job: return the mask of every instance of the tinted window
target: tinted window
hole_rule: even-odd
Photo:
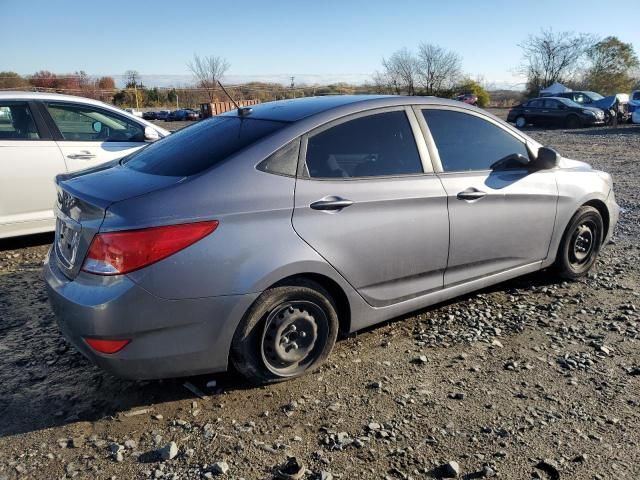
[[[26,104],[4,104],[0,103],[0,140],[35,140],[40,138],[39,134],[29,108]]]
[[[189,176],[200,172],[218,163],[260,139],[284,127],[287,123],[255,119],[226,116],[217,116],[197,123],[189,127],[180,130],[136,152],[127,158],[126,165],[130,168],[146,173],[169,176]]]
[[[558,109],[559,107],[559,102],[555,100],[545,100],[544,103],[544,108],[549,109]]]
[[[128,142],[144,142],[144,128],[139,124],[109,111],[89,106],[58,104],[51,103],[46,106],[50,114],[65,140],[72,141]]]
[[[296,175],[299,151],[300,144],[300,140],[298,139],[281,148],[258,165],[259,170],[280,175],[294,176]]]
[[[542,100],[532,100],[527,103],[527,107],[534,108],[541,108],[542,106]]]
[[[503,158],[513,154],[520,154],[528,158],[528,154],[525,144],[499,127],[479,117],[455,111],[424,109],[423,113],[428,125],[438,150],[444,171],[449,172],[456,171],[489,170],[491,165]]]
[[[306,165],[311,178],[343,178],[400,175],[423,173],[423,169],[411,127],[404,111],[396,111],[370,115],[345,122],[330,128],[310,137],[307,144]]]

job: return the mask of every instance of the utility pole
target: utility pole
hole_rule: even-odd
[[[294,88],[295,84],[294,83],[295,77],[293,76],[290,77],[291,81],[291,85],[290,85],[292,92],[293,98],[295,98],[295,92]]]
[[[136,103],[136,110],[139,110],[138,98],[137,93],[137,87],[135,82],[134,85],[134,92]]]
[[[176,109],[179,109],[179,102],[178,104],[179,97],[177,93],[176,94]]]

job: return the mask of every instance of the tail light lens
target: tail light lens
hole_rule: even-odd
[[[106,340],[91,338],[85,338],[85,342],[94,350],[100,353],[109,354],[116,353],[121,350],[131,342],[127,339],[121,340]]]
[[[123,274],[134,271],[164,259],[189,246],[215,231],[218,225],[218,220],[202,222],[164,226],[135,230],[97,234],[91,244],[83,265],[82,270],[91,273],[101,275],[114,275]]]

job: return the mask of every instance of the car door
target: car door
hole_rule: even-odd
[[[434,107],[421,110],[428,140],[434,152],[432,156],[436,170],[448,195],[448,207],[450,222],[450,241],[449,258],[444,278],[445,287],[538,262],[547,257],[556,214],[557,190],[554,170],[532,171],[514,160],[502,162],[502,167],[493,166],[497,161],[518,154],[528,158],[529,154],[524,140],[515,133],[486,116],[467,111]]]
[[[563,125],[564,123],[565,111],[561,107],[562,104],[557,100],[553,99],[544,99],[543,111],[547,117],[549,122],[554,125]]]
[[[448,250],[448,218],[445,192],[439,179],[433,173],[424,142],[414,113],[410,108],[398,107],[367,112],[344,118],[324,126],[303,137],[299,173],[296,183],[293,225],[297,233],[345,278],[372,306],[383,306],[419,296],[442,288]]]
[[[53,208],[56,197],[54,182],[55,175],[66,172],[66,166],[60,151],[46,125],[40,116],[35,105],[26,101],[2,101],[0,103],[0,237],[42,231],[53,228]]]
[[[534,124],[543,122],[543,119],[541,117],[542,104],[542,100],[531,100],[526,104],[525,109],[525,117],[528,123]]]
[[[146,145],[143,125],[109,110],[88,104],[46,101],[46,109],[49,114],[58,133],[57,142],[64,156],[70,172],[90,167],[122,157]]]

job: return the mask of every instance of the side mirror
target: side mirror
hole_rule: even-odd
[[[503,170],[523,167],[528,166],[530,162],[529,158],[526,157],[519,153],[514,153],[506,156],[500,159],[493,163],[490,167],[491,170]]]
[[[154,129],[152,127],[146,126],[144,132],[144,137],[145,141],[153,142],[159,139],[160,137],[159,133]]]
[[[536,159],[534,160],[533,165],[538,169],[550,169],[556,167],[560,156],[558,152],[552,148],[543,146],[538,150]]]

